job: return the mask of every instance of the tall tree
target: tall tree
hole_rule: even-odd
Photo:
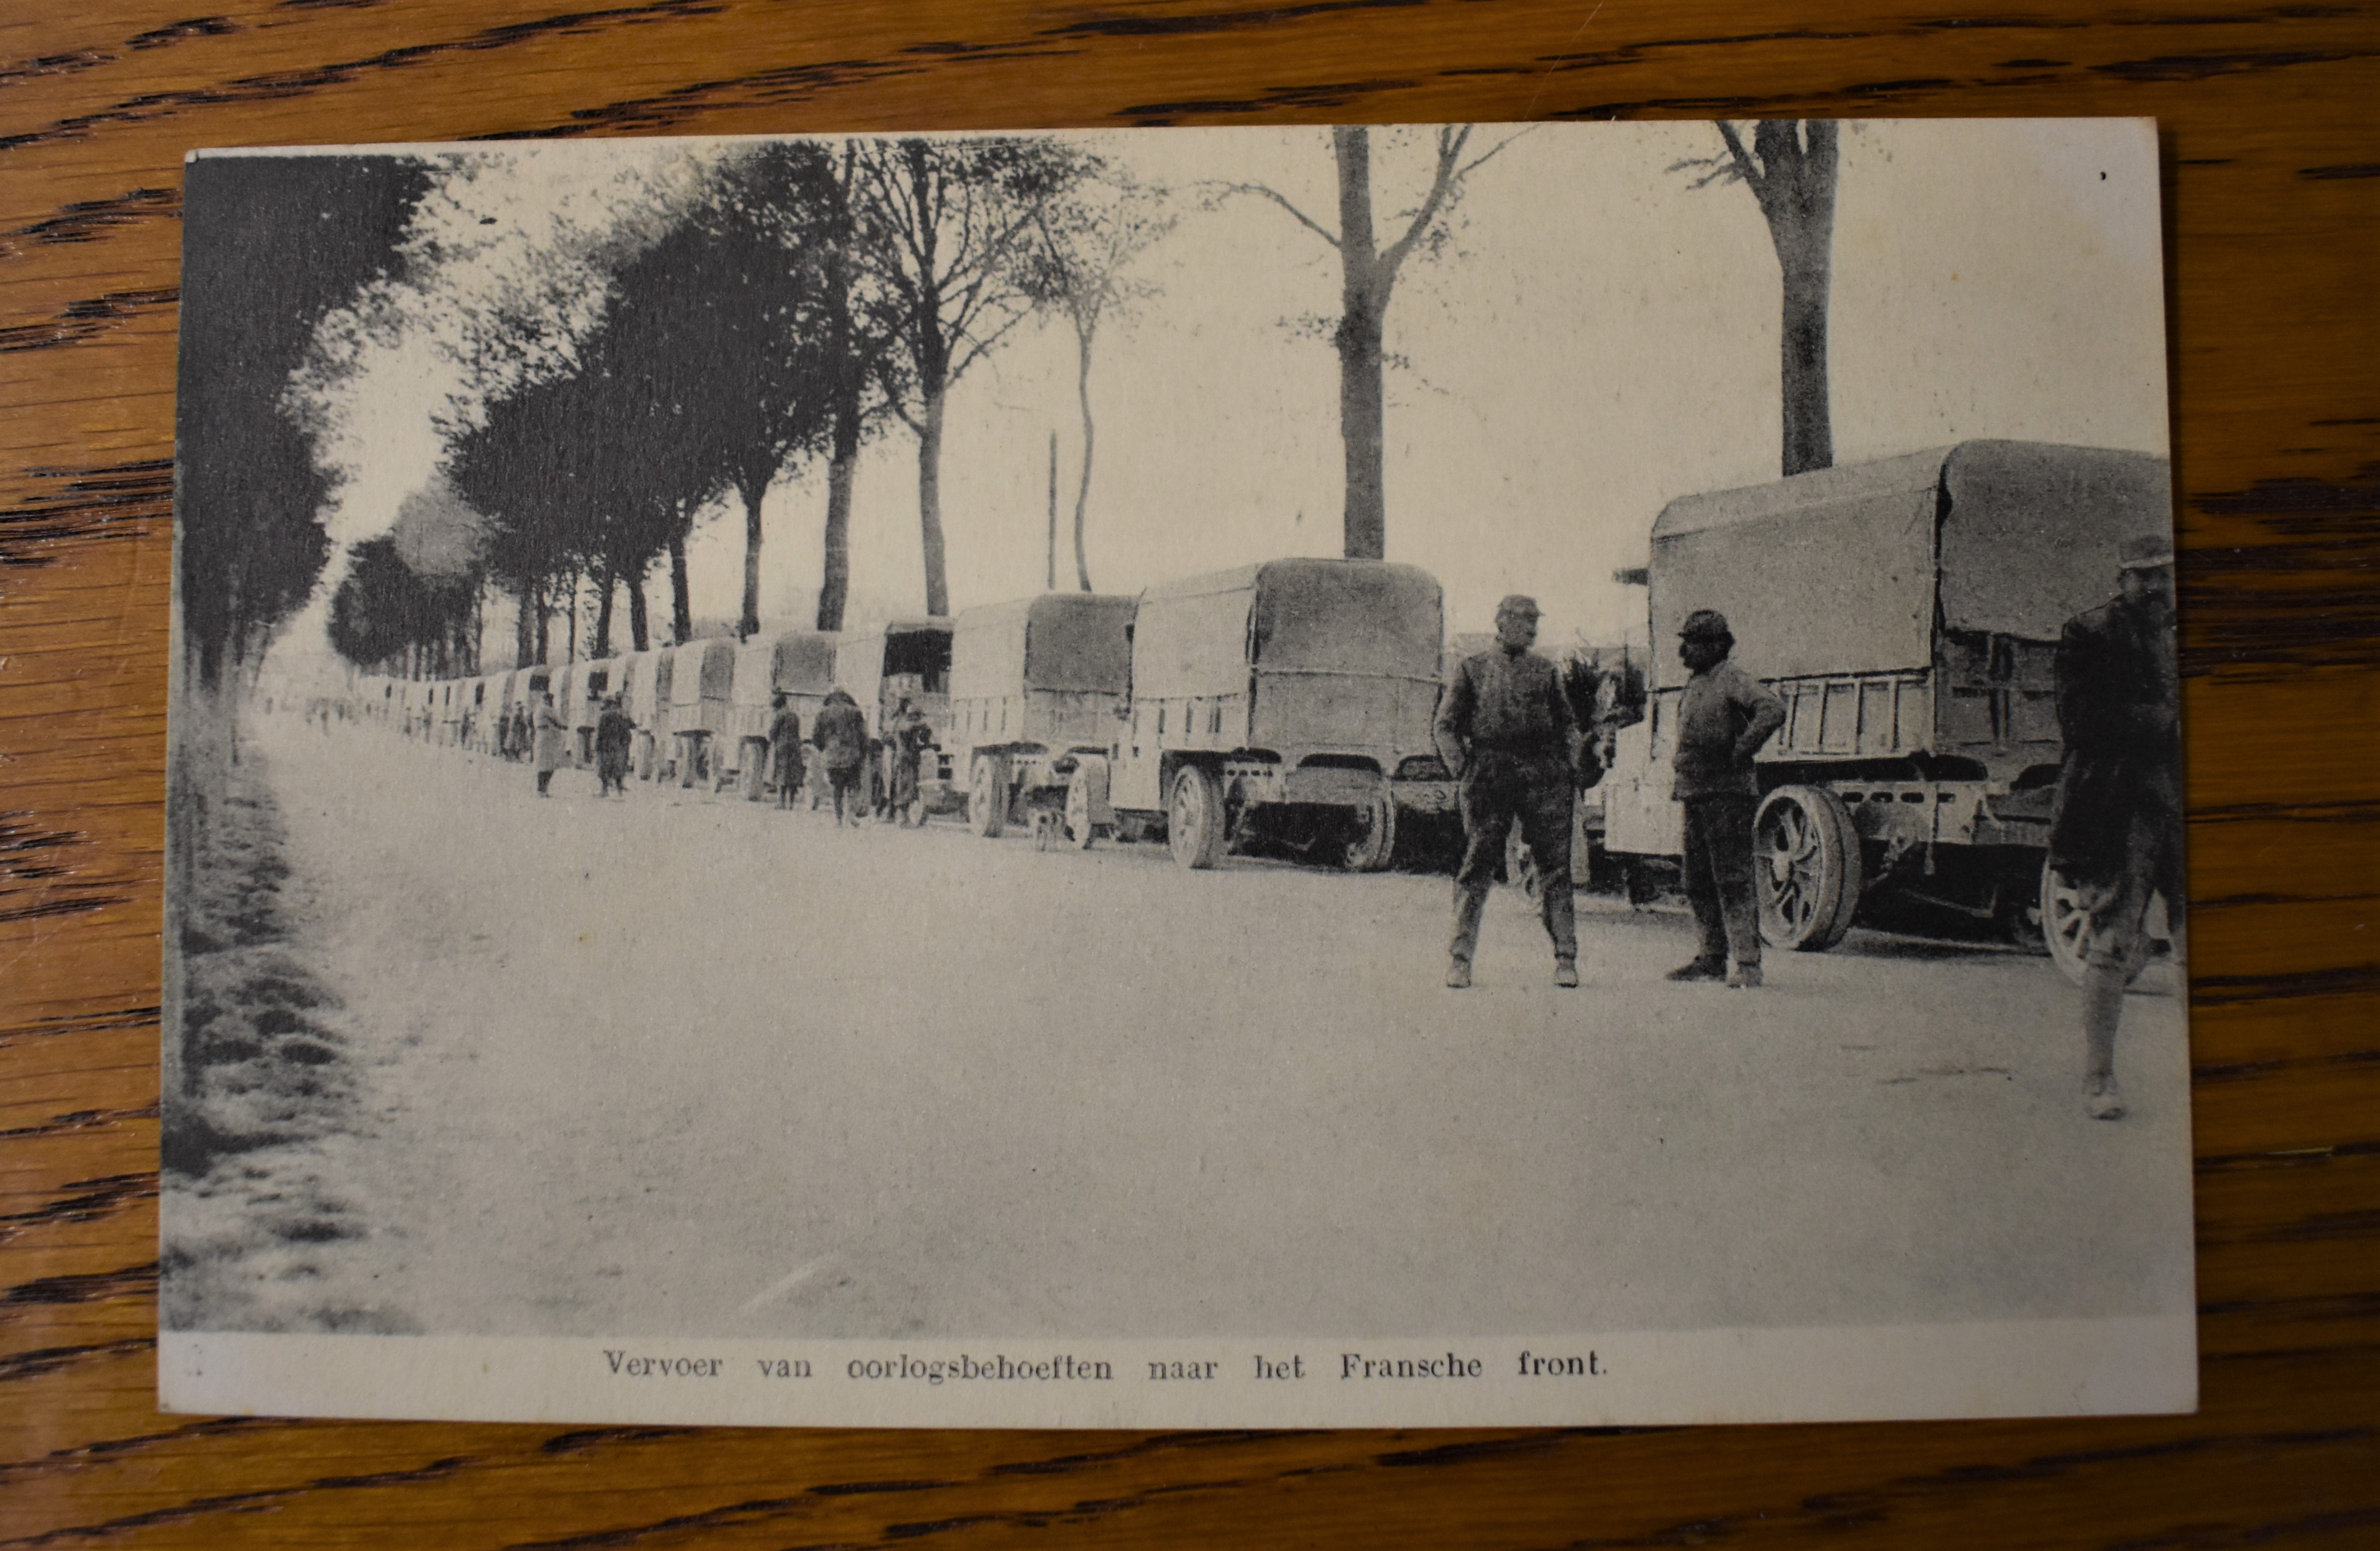
[[[814,623],[817,631],[841,631],[850,584],[849,523],[860,447],[905,396],[908,376],[896,351],[901,313],[881,279],[885,265],[868,263],[860,218],[863,171],[858,140],[845,140],[833,161],[826,193],[826,224],[814,248],[820,262],[819,348],[829,415],[827,504],[823,527],[820,583]]]
[[[946,614],[949,600],[941,486],[941,459],[948,393],[971,367],[987,356],[1036,306],[1026,267],[1038,211],[1064,195],[1095,166],[1095,159],[1066,142],[1047,137],[910,137],[892,141],[854,142],[861,242],[855,248],[895,302],[908,380],[890,395],[892,407],[917,435],[920,520],[928,613]]]
[[[1828,332],[1833,226],[1839,164],[1839,124],[1828,120],[1757,120],[1748,150],[1737,127],[1722,119],[1716,124],[1724,148],[1721,155],[1679,163],[1678,169],[1701,169],[1696,189],[1714,182],[1741,181],[1752,189],[1767,226],[1781,271],[1781,471],[1788,476],[1833,465]]]
[[[336,480],[319,467],[315,439],[286,406],[285,396],[323,317],[395,267],[407,221],[432,181],[427,164],[407,156],[251,157],[216,153],[197,157],[187,168],[182,333],[176,415],[178,600],[185,645],[198,685],[212,690],[227,665],[251,660],[271,631],[311,593],[330,549],[319,514],[335,491]]]
[[[746,545],[740,637],[758,632],[763,496],[791,458],[822,442],[833,418],[823,289],[832,281],[823,247],[833,240],[839,196],[830,153],[812,142],[775,142],[757,148],[722,167],[710,199],[697,208],[682,237],[662,245],[682,265],[676,274],[696,330],[678,347],[699,354],[708,370],[692,381],[706,394],[699,411],[726,462],[725,476],[746,508]]]
[[[1436,252],[1450,237],[1446,222],[1470,173],[1512,143],[1510,137],[1466,162],[1474,126],[1438,126],[1431,181],[1416,208],[1392,218],[1403,227],[1385,247],[1378,245],[1374,205],[1370,130],[1361,126],[1338,126],[1331,130],[1339,209],[1335,230],[1314,219],[1280,192],[1265,185],[1226,184],[1225,192],[1256,194],[1277,204],[1339,253],[1342,266],[1342,310],[1331,332],[1341,368],[1341,424],[1344,462],[1343,553],[1349,558],[1382,558],[1385,553],[1384,424],[1385,409],[1384,349],[1386,314],[1401,268],[1417,248]]]
[[[1037,301],[1065,317],[1077,344],[1077,395],[1082,435],[1082,459],[1073,514],[1073,546],[1079,590],[1093,591],[1087,565],[1086,532],[1096,433],[1089,387],[1095,337],[1102,321],[1123,315],[1156,290],[1152,283],[1131,275],[1133,262],[1172,230],[1177,218],[1168,212],[1164,191],[1113,174],[1083,179],[1071,198],[1049,201],[1035,215],[1038,240],[1027,265],[1028,285]]]

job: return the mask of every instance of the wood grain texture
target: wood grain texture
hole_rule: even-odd
[[[1112,4],[524,0],[252,0],[194,18],[186,0],[103,0],[0,12],[0,1545],[735,1546],[1099,1545],[1872,1545],[2362,1546],[2380,1544],[2380,15],[2372,5],[2176,4],[2114,9],[2059,0],[1978,17],[1891,8],[1879,0],[1541,4],[1477,0],[1112,0]],[[1718,115],[2150,114],[2162,121],[2188,677],[2204,1412],[2184,1419],[1658,1431],[1135,1435],[687,1431],[172,1418],[153,1412],[159,874],[170,539],[171,416],[181,155],[189,146],[647,132]]]

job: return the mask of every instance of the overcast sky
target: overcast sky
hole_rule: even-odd
[[[1676,495],[1774,479],[1779,447],[1778,265],[1751,191],[1669,169],[1720,149],[1709,124],[1482,126],[1478,147],[1520,135],[1470,178],[1446,254],[1407,265],[1388,314],[1387,508],[1388,557],[1425,566],[1445,584],[1450,631],[1484,630],[1503,592],[1532,591],[1545,608],[1547,644],[1642,631],[1643,591],[1612,583],[1614,568],[1642,563],[1653,518]],[[2168,450],[2155,151],[2152,125],[2137,120],[1871,122],[1844,134],[1834,251],[1831,350],[1836,461],[1852,464],[1978,436]],[[1197,208],[1214,181],[1268,183],[1327,226],[1337,210],[1328,129],[1119,130],[1081,135],[1119,164],[1182,195],[1182,224],[1138,268],[1160,294],[1099,335],[1092,389],[1099,434],[1088,525],[1091,576],[1099,591],[1130,592],[1160,578],[1281,555],[1339,552],[1342,501],[1336,355],[1290,324],[1339,310],[1338,257],[1274,204],[1245,198]],[[1069,521],[1080,452],[1071,329],[1058,322],[1020,332],[953,392],[941,471],[953,608],[1031,594],[1043,581],[1050,432],[1059,433],[1061,527]],[[470,269],[437,278],[462,304],[513,273],[519,255],[667,200],[686,158],[715,154],[719,142],[597,140],[485,151],[472,185],[424,216],[479,227],[489,248]],[[453,368],[423,339],[394,339],[366,362],[343,453],[357,470],[332,528],[345,542],[372,536],[435,466],[440,447],[428,418],[453,385]],[[923,608],[914,439],[896,425],[863,459],[853,515],[853,624]],[[819,580],[823,467],[791,469],[767,501],[762,613],[804,624]],[[698,529],[688,550],[696,614],[733,618],[742,586],[741,515],[720,510]],[[1427,181],[1428,133],[1375,130],[1374,165],[1383,238]],[[322,651],[319,606],[285,637],[299,657]]]

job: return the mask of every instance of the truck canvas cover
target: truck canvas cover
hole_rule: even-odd
[[[1416,567],[1368,561],[1288,558],[1151,588],[1143,594],[1135,625],[1134,693],[1136,698],[1231,695],[1246,690],[1251,666],[1262,671],[1436,679],[1443,633],[1442,600],[1436,580]]]
[[[1764,485],[1684,497],[1665,507],[1653,527],[1650,605],[1657,686],[1674,687],[1686,676],[1672,649],[1682,619],[1696,609],[1719,609],[1737,638],[1736,657],[1764,679],[1925,670],[1934,664],[1936,621],[1945,628],[2054,641],[2064,621],[2113,592],[2117,549],[2126,535],[2170,529],[2169,466],[2154,454],[2034,442],[1977,441],[1854,467],[1813,471]]]
[[[956,622],[953,651],[952,693],[955,698],[997,697],[1026,690],[1122,694],[1130,676],[1131,626],[1138,600],[1134,597],[1079,593],[1055,593],[968,610]]]

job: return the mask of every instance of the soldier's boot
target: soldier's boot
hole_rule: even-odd
[[[1672,982],[1694,982],[1718,980],[1727,977],[1728,970],[1727,961],[1699,957],[1668,973],[1665,978]]]
[[[1574,959],[1561,958],[1556,961],[1554,980],[1557,987],[1564,988],[1576,988],[1581,982]]]
[[[1472,967],[1469,959],[1458,957],[1451,959],[1445,983],[1449,988],[1457,989],[1468,988],[1472,983]]]
[[[1728,974],[1726,984],[1730,988],[1745,989],[1761,988],[1763,984],[1762,965],[1757,962],[1737,962]]]

